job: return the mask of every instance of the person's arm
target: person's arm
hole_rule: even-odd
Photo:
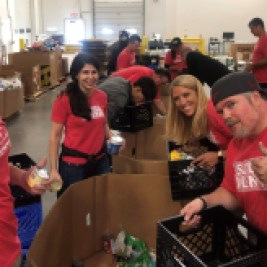
[[[240,208],[241,207],[240,203],[235,197],[235,196],[228,191],[222,187],[218,187],[215,191],[211,193],[197,198],[190,202],[181,210],[180,214],[185,216],[184,217],[184,224],[191,226],[195,225],[196,224],[200,221],[200,219],[199,215],[197,215],[201,210],[207,207],[218,205],[223,205],[226,209],[231,210],[236,210]]]
[[[57,166],[59,150],[61,140],[64,126],[63,124],[55,123],[57,122],[52,122],[51,127],[49,145],[49,153],[50,173],[50,178],[54,179],[56,178],[61,179],[61,178],[58,172],[58,166]]]
[[[27,182],[29,177],[32,172],[36,167],[43,168],[46,164],[46,158],[43,158],[42,160],[38,162],[37,166],[33,167],[28,170],[24,170],[17,167],[11,164],[9,165],[10,173],[10,184],[12,185],[16,185],[21,187],[25,190],[31,194],[35,195],[38,194],[38,195],[43,193],[48,189],[50,185],[50,181],[44,182],[40,185],[35,185],[35,186],[31,188],[28,184]]]
[[[221,150],[217,151],[209,151],[202,154],[193,160],[192,163],[208,169],[212,168],[213,167],[219,162],[219,158],[222,157],[224,160],[226,157],[226,150]]]
[[[165,106],[162,100],[160,99],[154,99],[153,102],[155,106],[160,113],[162,115],[166,115],[167,113],[166,107]]]
[[[267,57],[266,57],[262,59],[257,62],[253,63],[251,62],[246,64],[246,66],[245,70],[249,72],[253,70],[254,69],[260,68],[267,65]]]

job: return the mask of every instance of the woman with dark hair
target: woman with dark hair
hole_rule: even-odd
[[[107,97],[105,93],[96,88],[99,78],[99,65],[96,59],[86,54],[79,53],[74,59],[70,69],[70,73],[72,80],[56,99],[53,105],[51,118],[52,122],[51,129],[49,146],[50,166],[51,167],[50,178],[58,178],[63,180],[63,186],[58,195],[61,195],[67,188],[71,184],[82,180],[91,176],[98,175],[110,172],[110,168],[105,146],[106,141],[110,136],[110,131],[107,122],[106,113],[107,115]],[[59,157],[60,144],[61,146],[61,152]],[[60,142],[63,137],[63,143]]]
[[[186,70],[186,65],[182,60],[180,54],[180,50],[182,49],[183,45],[183,44],[180,38],[176,37],[174,38],[173,38],[170,44],[170,50],[166,53],[165,60],[165,68],[169,69],[169,70],[171,74],[171,80],[174,80],[175,78],[176,77],[182,73],[185,68]]]

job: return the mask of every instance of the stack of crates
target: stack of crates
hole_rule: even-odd
[[[41,196],[33,196],[31,195],[21,188],[17,186],[10,186],[11,190],[14,200],[15,213],[18,219],[18,235],[21,242],[22,250],[22,263],[25,263],[26,259],[26,255],[33,239],[38,229],[42,222],[42,213]],[[23,169],[28,169],[36,163],[26,154],[22,153],[23,154],[14,155],[9,157],[9,162]]]

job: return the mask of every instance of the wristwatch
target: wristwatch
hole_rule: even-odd
[[[219,161],[220,160],[224,160],[223,153],[220,149],[217,154],[218,156]]]

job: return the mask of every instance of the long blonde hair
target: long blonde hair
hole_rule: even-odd
[[[195,77],[191,75],[181,75],[176,77],[171,84],[171,93],[169,99],[168,113],[166,121],[166,138],[177,143],[181,145],[187,144],[198,140],[201,138],[206,137],[208,133],[207,120],[206,108],[208,99],[204,89],[200,81]],[[195,91],[197,95],[197,106],[194,115],[190,117],[185,116],[176,106],[173,98],[172,89],[177,86],[181,86]]]

